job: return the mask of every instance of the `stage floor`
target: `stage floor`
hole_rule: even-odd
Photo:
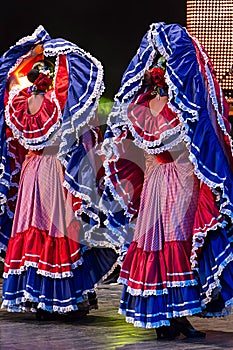
[[[110,284],[108,285],[100,285],[97,289],[99,304],[98,310],[92,310],[89,315],[83,318],[74,320],[68,319],[56,321],[37,321],[34,314],[26,313],[9,313],[0,309],[0,350],[91,350],[108,350],[112,349],[139,350],[159,349],[168,350],[184,349],[201,350],[233,349],[233,314],[225,318],[203,319],[192,317],[192,324],[200,330],[206,331],[207,334],[205,339],[187,339],[182,336],[174,341],[156,341],[155,330],[151,329],[146,330],[133,327],[132,325],[125,322],[124,317],[117,312],[121,293],[121,286],[116,284]],[[0,285],[2,284],[2,280],[0,280]]]

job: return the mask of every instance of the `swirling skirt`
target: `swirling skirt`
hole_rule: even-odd
[[[115,251],[109,248],[93,248],[79,244],[81,235],[83,235],[81,221],[75,217],[73,207],[78,199],[73,197],[63,186],[64,171],[56,156],[51,154],[43,155],[31,154],[26,157],[22,168],[17,201],[12,232],[7,251],[4,268],[3,297],[2,308],[6,308],[10,311],[34,311],[39,308],[51,312],[64,313],[77,310],[82,303],[88,301],[88,293],[92,293],[96,284],[113,269],[117,259]]]
[[[213,300],[215,290],[218,310],[213,308],[209,315],[227,314],[232,303],[233,292],[232,253],[226,231],[220,231],[216,230],[209,233],[209,241],[199,257],[199,270],[192,270],[190,258],[192,249],[193,227],[200,197],[199,182],[193,172],[193,167],[188,158],[187,151],[173,159],[167,160],[160,157],[159,161],[153,156],[149,156],[141,198],[140,207],[133,241],[130,245],[121,269],[119,280],[123,285],[122,296],[119,309],[119,313],[126,315],[126,321],[132,323],[137,327],[154,328],[170,324],[169,319],[176,317],[207,314],[206,305]],[[220,291],[220,282],[224,288]]]

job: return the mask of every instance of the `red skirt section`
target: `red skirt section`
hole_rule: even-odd
[[[14,274],[24,270],[28,266],[33,266],[38,268],[38,272],[47,276],[54,277],[62,277],[71,275],[72,266],[80,263],[81,255],[80,245],[77,240],[73,240],[66,236],[62,237],[52,237],[48,235],[48,232],[32,227],[28,230],[21,233],[17,233],[15,237],[10,237],[8,248],[8,253],[5,261],[4,272],[7,273],[14,270]]]
[[[198,206],[195,215],[194,225],[193,230],[193,247],[191,257],[192,264],[192,268],[197,268],[200,255],[202,253],[204,241],[209,230],[211,234],[211,229],[213,230],[216,225],[222,225],[223,219],[216,205],[215,199],[214,195],[210,189],[206,184],[202,183],[199,193],[198,200]]]
[[[137,242],[132,242],[123,263],[120,275],[120,279],[127,280],[128,287],[132,290],[132,294],[155,294],[155,295],[163,293],[164,289],[173,286],[192,285],[196,284],[194,273],[191,269],[189,258],[190,254],[191,246],[190,242],[180,241],[175,242],[165,242],[163,250],[147,252],[137,246]]]

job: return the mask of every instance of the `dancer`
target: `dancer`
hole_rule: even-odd
[[[95,220],[95,215],[89,208],[94,195],[98,196],[98,184],[95,178],[102,161],[96,153],[101,137],[97,117],[97,108],[99,99],[104,90],[102,65],[99,61],[77,46],[63,39],[51,39],[43,27],[39,26],[32,35],[22,39],[7,51],[1,58],[0,74],[1,88],[1,210],[1,245],[4,261],[4,276],[2,299],[2,307],[14,312],[29,311],[35,312],[39,320],[65,314],[86,315],[90,309],[98,307],[95,289],[95,284],[111,271],[117,256],[115,251],[110,248],[103,249],[85,244],[85,233],[83,226],[89,220]]]
[[[106,158],[104,163],[106,175],[102,203],[102,208],[106,214],[105,222],[116,244],[124,245],[126,249],[118,281],[124,285],[119,310],[126,317],[126,321],[137,327],[156,328],[157,339],[173,339],[181,333],[190,338],[206,336],[204,332],[195,329],[185,316],[197,315],[209,317],[226,315],[230,312],[233,301],[233,262],[231,229],[233,216],[233,203],[232,142],[229,135],[230,127],[228,120],[228,105],[216,80],[214,69],[206,52],[197,39],[191,36],[184,27],[177,24],[166,24],[162,22],[152,24],[142,40],[139,48],[125,72],[111,112],[108,119],[103,148]],[[134,229],[132,243],[126,234]]]

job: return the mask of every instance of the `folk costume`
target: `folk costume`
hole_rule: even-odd
[[[158,337],[175,337],[181,332],[190,337],[204,336],[204,333],[196,331],[184,316],[199,315],[209,317],[226,315],[230,312],[233,301],[233,265],[232,242],[233,198],[233,173],[232,144],[228,119],[228,104],[216,79],[214,70],[208,55],[197,39],[191,36],[186,29],[177,24],[166,24],[162,22],[152,24],[142,40],[140,46],[125,72],[111,112],[108,118],[103,147],[103,151],[106,157],[104,164],[106,175],[101,207],[105,213],[105,223],[116,245],[121,246],[124,252],[119,281],[124,286],[118,312],[125,315],[127,321],[137,327],[156,328]],[[152,99],[164,100],[168,100],[158,114],[153,114],[150,106]],[[149,70],[152,82],[148,84],[145,78]],[[165,332],[173,325],[173,334]],[[176,321],[184,319],[183,326]]]
[[[97,308],[95,285],[110,271],[116,260],[116,252],[110,248],[103,249],[90,246],[85,239],[86,232],[83,227],[88,220],[95,220],[95,213],[89,208],[94,197],[98,195],[97,171],[101,163],[97,151],[101,136],[98,126],[97,109],[99,99],[104,90],[102,65],[98,60],[74,44],[62,39],[52,39],[43,27],[39,26],[32,35],[22,39],[9,49],[1,58],[0,75],[1,117],[1,210],[0,221],[1,225],[0,244],[4,265],[2,307],[10,311],[36,311],[41,316],[40,310],[50,313],[63,314],[75,311],[88,313],[91,308]],[[37,69],[38,75],[33,84],[23,87],[18,84],[9,89],[16,72],[22,65],[25,59],[27,63],[20,71],[21,77],[30,79]],[[43,100],[39,109],[34,112],[29,109],[32,94]],[[32,50],[42,44],[43,52],[35,55],[30,59]],[[54,62],[54,70],[45,61]],[[82,215],[86,218],[83,224]]]

